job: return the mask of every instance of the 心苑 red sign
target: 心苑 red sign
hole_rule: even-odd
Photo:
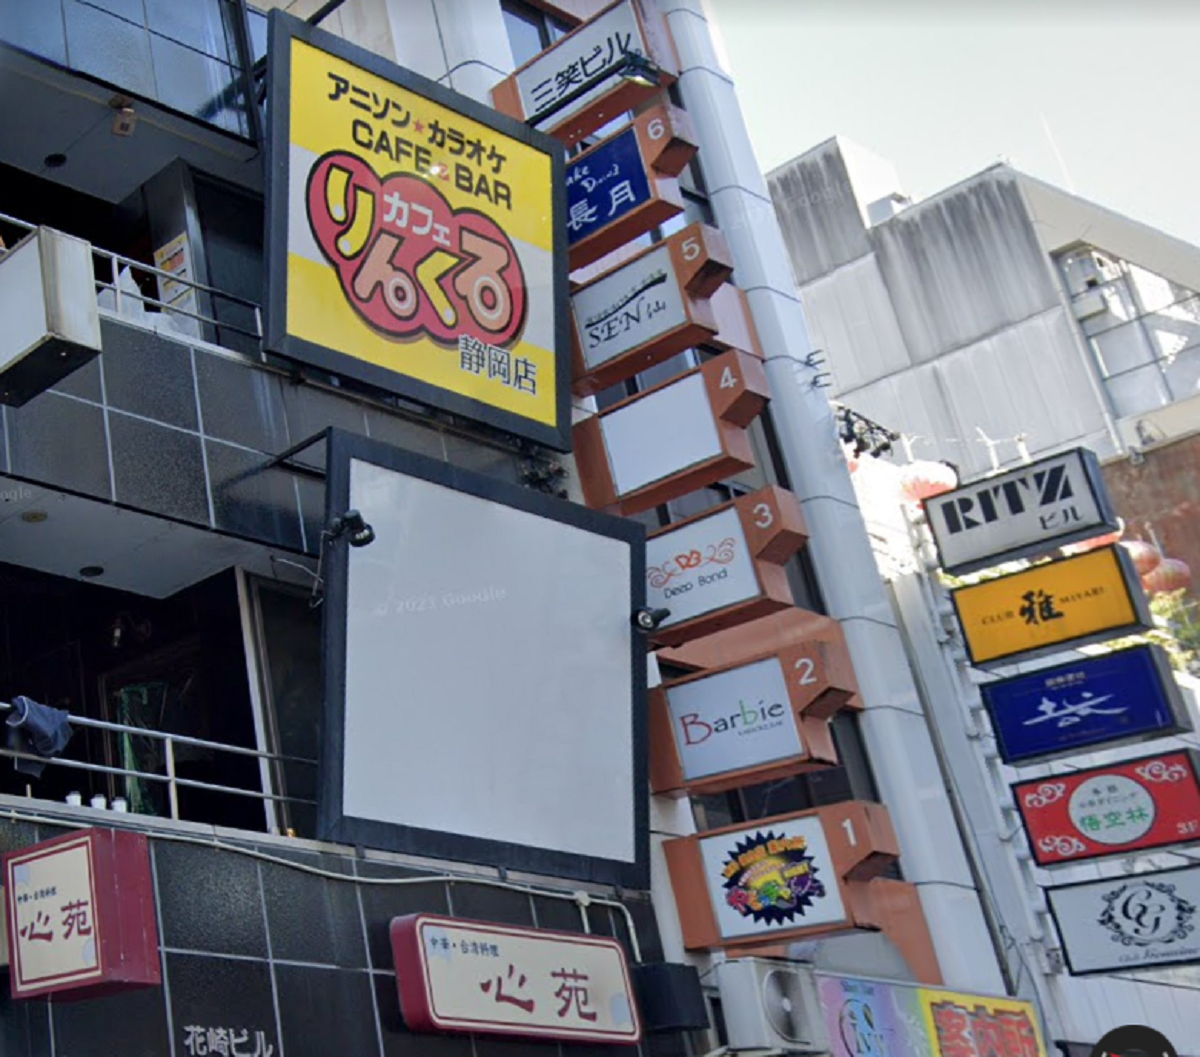
[[[1200,784],[1195,753],[1179,751],[1118,762],[1113,765],[1013,784],[1012,789],[1027,830],[1036,863],[1045,866],[1090,859],[1200,840]]]
[[[81,998],[160,983],[158,936],[147,836],[125,831],[88,829],[39,843],[4,856],[4,882],[11,964],[10,983],[13,998],[22,999],[69,991]]]
[[[532,1037],[571,1042],[637,1043],[641,1037],[641,1027],[623,948],[614,939],[531,928],[521,928],[419,913],[392,920],[390,933],[403,1018],[411,1031],[462,1032]]]

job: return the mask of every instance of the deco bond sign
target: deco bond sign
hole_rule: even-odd
[[[284,356],[568,451],[567,357],[569,344],[562,149],[557,141],[275,10],[272,16],[269,188],[268,303],[266,346]]]
[[[1047,898],[1060,935],[1068,969],[1074,976],[1200,962],[1200,916],[1200,866],[1190,866],[1178,869],[1128,875],[1047,889]]]
[[[958,575],[1007,561],[1044,554],[1070,542],[1092,538],[1113,531],[1118,527],[1095,454],[1082,448],[953,490],[926,501],[925,509],[944,571]]]
[[[1200,783],[1197,778],[1196,757],[1192,752],[1183,751],[1129,760],[1103,767],[1016,784],[1011,788],[1026,827],[1036,863],[1046,866],[1153,849],[1200,840]]]
[[[957,589],[952,594],[972,665],[986,667],[1060,651],[1067,647],[1109,639],[1153,626],[1147,601],[1131,560],[1120,546],[1103,548],[1077,556],[1034,566],[1020,572]]]

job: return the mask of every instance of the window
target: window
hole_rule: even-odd
[[[502,0],[502,11],[515,64],[520,67],[567,34],[572,28],[564,22],[520,0]]]

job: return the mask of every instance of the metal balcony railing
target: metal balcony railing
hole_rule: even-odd
[[[315,806],[314,800],[250,788],[234,786],[182,777],[177,773],[176,748],[181,747],[256,759],[279,769],[284,764],[296,764],[317,768],[317,761],[157,730],[68,714],[71,726],[99,730],[118,737],[150,739],[161,743],[164,772],[89,762],[64,756],[46,757],[22,752],[0,744],[0,757],[27,760],[45,765],[122,778],[133,781],[165,784],[170,818],[174,820],[187,819],[180,811],[179,788],[191,788],[232,795],[264,803]],[[13,706],[9,702],[0,702],[0,712],[12,711]]]
[[[160,322],[168,324],[167,331],[174,329],[181,341],[201,337],[170,326],[171,320],[181,317],[195,321],[202,328],[201,334],[211,333],[216,336],[216,344],[244,350],[245,341],[230,343],[229,336],[237,335],[259,348],[263,336],[261,307],[258,303],[92,245],[98,302],[102,312],[125,320],[152,326]],[[176,297],[169,302],[141,293],[139,282],[154,281],[158,286],[169,282],[194,295]],[[236,306],[252,319],[249,327],[218,315],[220,306]],[[0,221],[29,234],[36,231],[37,225],[0,212]],[[199,310],[206,299],[213,307],[212,313]],[[196,308],[183,307],[188,304]]]

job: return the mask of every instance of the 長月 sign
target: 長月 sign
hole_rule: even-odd
[[[1051,888],[1045,893],[1060,935],[1068,969],[1074,975],[1078,975],[1200,962],[1200,916],[1200,865],[1176,869],[1127,875]]]
[[[925,501],[925,512],[938,549],[941,566],[948,573],[961,574],[1012,560],[1044,554],[1070,542],[1098,537],[1119,527],[1094,453],[1078,449],[955,489]]]
[[[991,719],[1001,756],[1006,763],[1017,765],[1093,748],[1178,733],[1191,728],[1165,653],[1157,646],[1145,645],[1071,662],[983,685],[980,692]]]
[[[566,1042],[635,1044],[641,1039],[641,1028],[623,948],[615,939],[508,926],[422,914],[392,920],[390,932],[403,1018],[412,1031],[457,1032],[535,1037]]]
[[[267,347],[280,354],[562,450],[568,450],[569,316],[561,144],[509,118],[304,23],[273,11],[271,54]]]

